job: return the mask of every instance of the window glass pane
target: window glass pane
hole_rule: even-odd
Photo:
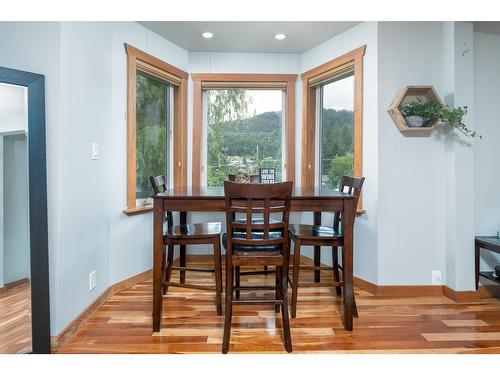
[[[321,124],[320,181],[322,186],[338,187],[342,175],[353,175],[353,155],[354,93],[354,77],[351,73],[351,75],[324,85],[321,88]]]
[[[150,175],[167,175],[168,157],[168,138],[169,86],[165,83],[137,72],[136,129],[136,199],[149,198],[152,192],[149,180]]]
[[[276,168],[275,181],[279,182],[282,178],[282,102],[283,92],[279,90],[255,90],[232,89],[228,90],[207,90],[207,107],[206,111],[207,127],[207,186],[222,186],[224,181],[229,179],[229,175],[242,170],[249,175],[259,175],[259,168]]]

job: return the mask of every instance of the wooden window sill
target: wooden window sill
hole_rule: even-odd
[[[128,216],[136,215],[138,214],[150,212],[153,210],[153,205],[147,205],[143,206],[124,209],[123,212],[124,213]]]

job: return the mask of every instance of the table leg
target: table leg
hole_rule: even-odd
[[[344,209],[342,221],[344,238],[344,244],[343,248],[344,252],[343,276],[344,286],[344,325],[346,330],[352,331],[353,327],[353,313],[354,301],[353,278],[353,237],[355,205],[355,199],[346,199],[344,202]]]
[[[163,279],[162,271],[163,249],[163,201],[160,199],[154,199],[154,208],[153,253],[153,332],[159,332],[161,328],[162,314],[162,304],[163,300],[162,291],[162,277]]]
[[[477,291],[478,289],[479,282],[480,262],[480,247],[477,243],[475,246],[475,285]]]
[[[181,268],[182,267],[186,267],[186,245],[180,245],[180,259],[179,259]],[[180,225],[186,225],[187,223],[187,212],[180,212],[179,214]],[[180,283],[183,284],[185,283],[185,270],[181,270],[180,273]]]
[[[319,267],[321,263],[321,247],[319,246],[315,246],[314,249],[314,265],[315,267]],[[321,219],[322,213],[320,212],[314,212],[314,225],[321,225]],[[314,273],[314,282],[320,282],[320,270],[315,270]]]

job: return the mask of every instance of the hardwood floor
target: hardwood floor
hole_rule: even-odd
[[[487,299],[471,303],[456,303],[444,296],[402,298],[376,297],[366,291],[356,289],[359,318],[354,320],[354,330],[350,332],[345,331],[340,318],[341,310],[341,297],[336,297],[333,288],[318,287],[299,289],[297,312],[297,319],[291,319],[293,353],[500,353],[500,299]],[[163,315],[163,329],[158,334],[152,334],[152,280],[136,285],[112,297],[85,323],[80,331],[59,349],[59,353],[221,353],[223,318],[216,315],[215,304],[215,294],[211,292],[170,287],[168,295],[165,299]],[[230,353],[286,353],[283,346],[280,314],[276,314],[271,306],[234,306]],[[248,282],[253,284],[274,283],[274,275],[242,277],[242,284]],[[213,275],[188,273],[186,282],[213,283]],[[209,266],[209,259],[199,258],[195,266]],[[312,273],[301,274],[301,278],[312,279]],[[330,278],[329,272],[322,272],[322,278]],[[257,296],[268,292],[248,292]],[[171,277],[178,278],[178,272]]]
[[[30,285],[28,280],[24,280],[22,284],[10,286],[0,292],[0,353],[4,354],[23,353],[30,352],[32,348],[31,343],[31,294]]]

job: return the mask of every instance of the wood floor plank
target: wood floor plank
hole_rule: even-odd
[[[29,280],[26,279],[23,283],[17,284],[4,290],[0,294],[0,354],[6,354],[23,353],[30,352],[32,348],[31,341],[31,290]]]
[[[450,333],[421,333],[428,341],[476,341],[491,340],[500,341],[500,332],[454,332]]]
[[[442,320],[443,323],[450,327],[461,327],[480,326],[487,326],[488,324],[483,321],[479,319],[454,319],[450,320]]]
[[[444,296],[402,298],[386,297],[377,297],[364,290],[355,289],[359,318],[354,320],[354,330],[350,332],[344,330],[342,322],[342,297],[336,296],[334,288],[317,287],[299,289],[297,318],[291,320],[291,331],[294,353],[500,353],[500,305],[498,300],[490,299],[467,303],[457,303]],[[152,280],[134,285],[109,299],[82,328],[79,332],[59,349],[59,353],[221,353],[223,317],[216,315],[214,292],[210,292],[171,287],[168,294],[164,299],[162,329],[159,333],[152,334]],[[234,307],[230,349],[230,353],[284,353],[281,325],[281,314],[275,313],[273,307],[262,305]],[[274,285],[274,274],[266,275],[254,275],[242,277],[242,283]],[[214,283],[213,275],[188,273],[189,282],[209,285]],[[265,291],[253,292],[243,291],[241,296],[264,297],[273,298],[273,292]],[[204,256],[199,263],[196,257],[190,257],[191,265],[199,268],[210,264]],[[333,276],[329,273],[322,273],[322,280],[331,281]],[[173,271],[172,279],[178,281],[178,271]],[[312,278],[312,272],[305,271],[305,278]]]

